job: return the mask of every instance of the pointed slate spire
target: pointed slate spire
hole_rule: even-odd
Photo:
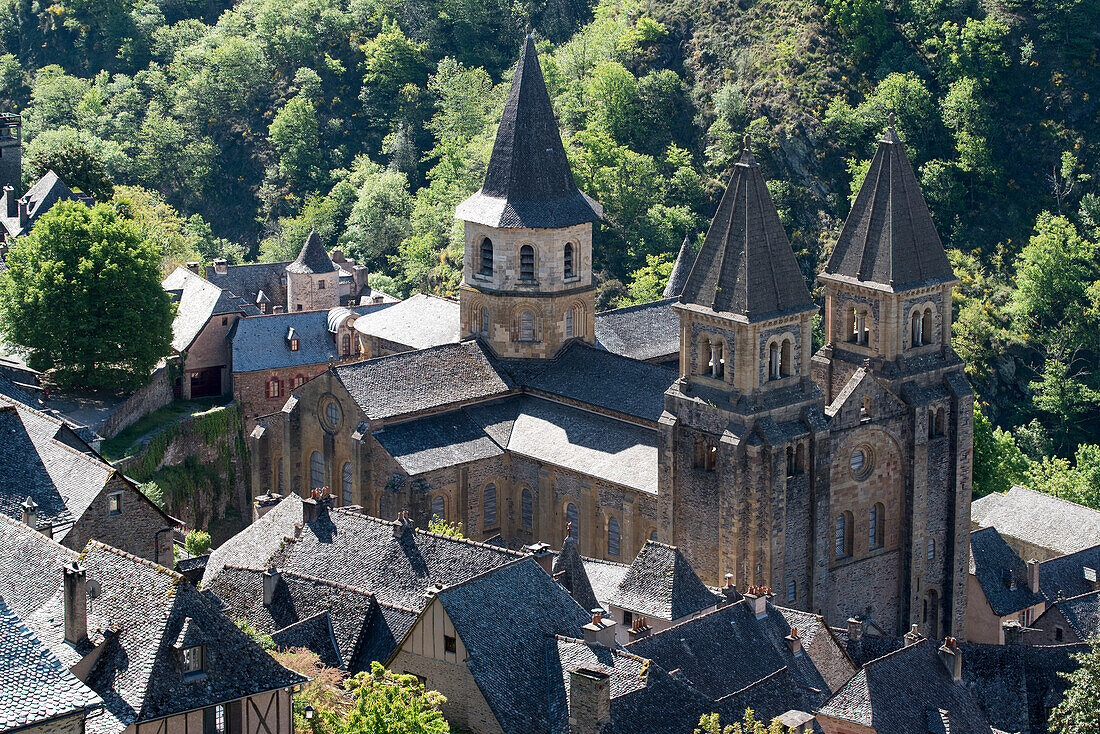
[[[822,277],[835,276],[839,279],[888,286],[896,291],[931,283],[953,281],[955,277],[902,143],[895,132],[892,113],[890,123],[884,134]]]
[[[664,299],[673,298],[681,294],[689,276],[694,260],[695,255],[690,243],[690,235],[686,235],[684,239],[663,293]]]
[[[335,272],[336,268],[328,254],[325,250],[315,230],[312,230],[296,260],[287,266],[286,270],[291,273],[304,274],[315,274]]]
[[[482,189],[457,207],[456,218],[502,228],[561,228],[600,220],[603,208],[576,187],[560,135],[552,104],[544,82],[532,36],[528,34],[504,109]]]
[[[794,313],[815,308],[759,168],[752,155],[746,135],[745,150],[736,166],[681,295],[681,302],[705,307],[717,312],[738,315],[754,321],[784,313]]]

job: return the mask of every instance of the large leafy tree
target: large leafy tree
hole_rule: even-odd
[[[1080,666],[1076,671],[1062,675],[1071,683],[1064,700],[1052,711],[1049,722],[1049,728],[1052,734],[1100,734],[1100,640],[1094,639],[1090,650],[1073,657]]]
[[[139,384],[148,377],[152,369],[170,350],[172,313],[169,297],[159,283],[160,252],[142,237],[137,226],[103,203],[90,208],[73,202],[60,202],[40,218],[29,236],[16,240],[6,258],[7,268],[0,276],[0,330],[6,342],[25,352],[32,369],[53,370],[57,383],[85,387],[108,387]]]

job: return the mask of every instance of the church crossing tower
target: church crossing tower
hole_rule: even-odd
[[[602,217],[602,207],[576,187],[538,61],[533,39],[528,35],[512,82],[482,188],[458,207],[455,216],[464,222],[465,254],[460,292],[461,334],[483,338],[498,356],[509,358],[547,358],[553,356],[572,337],[594,342],[594,286],[592,276],[592,225]]]

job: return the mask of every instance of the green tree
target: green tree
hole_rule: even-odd
[[[825,0],[826,15],[848,40],[857,57],[868,57],[881,49],[889,35],[889,24],[883,2],[879,0]]]
[[[26,353],[32,369],[53,370],[58,383],[86,387],[140,384],[147,380],[153,367],[170,352],[172,311],[168,294],[161,288],[159,274],[160,252],[142,238],[136,225],[119,216],[112,208],[102,203],[90,208],[73,202],[60,202],[39,218],[29,236],[15,240],[6,258],[7,268],[0,276],[0,330],[6,342]]]
[[[413,203],[405,175],[398,171],[390,171],[364,158],[359,164],[356,177],[362,180],[340,241],[349,257],[370,266],[380,265],[384,257],[396,254],[400,243],[409,233]]]
[[[461,522],[451,524],[444,519],[434,515],[429,520],[428,530],[430,532],[457,538],[464,538],[463,531],[463,527]]]
[[[275,642],[271,636],[260,632],[246,619],[235,619],[235,623],[239,629],[243,632],[254,642],[267,652],[273,652],[276,648]]]
[[[302,192],[313,189],[320,176],[320,132],[315,106],[304,96],[295,96],[275,116],[269,129],[269,140],[278,157],[280,174],[289,182],[295,191]]]
[[[980,404],[974,403],[974,456],[973,475],[974,491],[977,496],[983,496],[992,492],[1006,492],[1015,484],[1023,483],[1028,476],[1030,462],[1017,445],[1012,434],[992,425],[985,415]]]
[[[752,709],[746,709],[742,721],[721,727],[718,713],[706,714],[701,717],[699,725],[695,730],[694,734],[784,734],[785,729],[777,718],[769,724],[757,720]]]
[[[211,537],[207,531],[196,528],[188,532],[185,537],[185,547],[188,553],[192,556],[200,556],[205,554],[209,551],[211,544]]]
[[[381,663],[373,662],[369,673],[362,671],[347,681],[346,686],[354,695],[353,705],[339,720],[334,729],[339,734],[446,734],[450,729],[440,710],[446,699],[437,691],[427,691],[415,676],[398,674],[386,670]]]
[[[27,174],[31,180],[36,180],[52,170],[71,188],[81,191],[100,201],[110,199],[114,191],[114,183],[103,160],[78,138],[68,140],[56,147],[38,146],[26,160]]]
[[[1049,727],[1052,734],[1100,734],[1100,672],[1100,639],[1092,639],[1089,650],[1072,656],[1079,667],[1073,672],[1060,674],[1069,684],[1064,699],[1052,710],[1049,721]]]
[[[631,281],[628,287],[633,303],[646,303],[661,299],[673,267],[674,261],[670,255],[663,253],[659,255],[647,255],[647,265],[631,273]]]

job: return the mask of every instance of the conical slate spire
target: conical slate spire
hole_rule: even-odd
[[[457,218],[494,227],[525,228],[560,228],[600,220],[603,208],[576,187],[562,142],[550,98],[545,86],[532,37],[528,34],[504,109],[482,189],[460,205],[455,213]]]
[[[882,138],[823,275],[888,286],[897,291],[931,283],[951,281],[955,278],[911,165],[891,121]]]
[[[315,230],[312,230],[296,260],[287,266],[286,270],[291,273],[302,274],[334,273],[336,269],[328,254],[325,250]]]
[[[681,302],[705,307],[717,312],[735,314],[754,321],[784,313],[794,313],[815,308],[760,171],[747,144],[741,159],[737,164],[681,295]]]
[[[673,298],[681,294],[689,276],[694,260],[694,252],[690,243],[690,236],[686,234],[663,293],[664,299]]]

